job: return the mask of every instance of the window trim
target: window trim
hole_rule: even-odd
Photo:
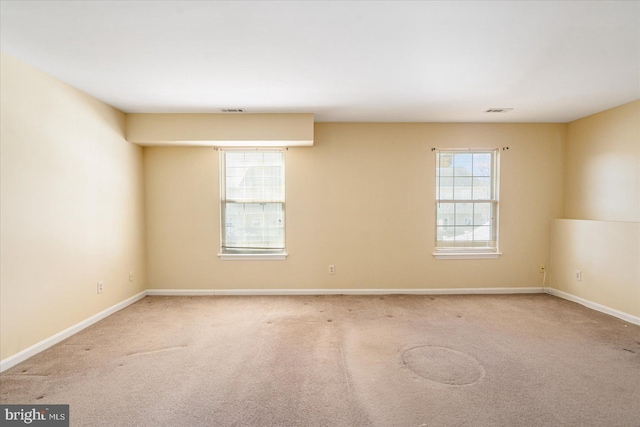
[[[286,219],[286,148],[272,147],[234,147],[232,148],[219,148],[219,177],[220,183],[219,187],[220,195],[219,201],[220,217],[220,243],[218,257],[223,261],[259,261],[286,260],[288,254],[286,251],[287,246]],[[245,250],[241,249],[223,250],[223,244],[225,229],[225,219],[224,208],[225,204],[226,166],[225,152],[244,152],[255,151],[259,152],[272,151],[282,152],[283,185],[284,199],[281,203],[283,210],[284,226],[283,230],[284,234],[284,247],[276,249],[263,249],[253,250],[249,249]]]
[[[451,260],[458,259],[495,259],[499,258],[503,253],[495,251],[487,252],[475,252],[459,251],[447,253],[443,250],[439,250],[441,251],[434,252],[433,255],[435,259],[447,259]]]
[[[451,260],[460,259],[498,259],[502,254],[499,249],[500,235],[499,219],[500,205],[500,148],[470,148],[435,148],[431,150],[435,153],[436,171],[435,177],[437,182],[438,156],[440,152],[492,152],[494,165],[492,169],[493,187],[494,197],[489,200],[478,200],[472,202],[480,202],[493,203],[495,207],[495,247],[481,248],[483,247],[438,247],[437,233],[438,231],[437,215],[438,203],[445,202],[449,203],[454,202],[463,203],[465,200],[442,200],[438,199],[437,190],[436,186],[434,225],[434,248],[433,255],[435,259],[447,259]]]
[[[218,256],[221,260],[226,261],[267,261],[282,260],[286,260],[289,253],[283,252],[281,253],[258,254],[246,253],[242,254],[238,253],[219,253]]]

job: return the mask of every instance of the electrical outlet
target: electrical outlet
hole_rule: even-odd
[[[575,280],[577,281],[581,281],[582,279],[582,274],[581,270],[575,270]]]
[[[129,272],[129,282],[134,282],[134,276],[133,272]]]
[[[104,289],[104,282],[102,281],[98,281],[97,284],[97,293],[99,294],[103,293]]]
[[[334,275],[335,273],[335,265],[329,265],[329,275]]]
[[[545,264],[541,264],[543,263],[539,264],[539,273],[544,273],[546,271],[546,267]]]

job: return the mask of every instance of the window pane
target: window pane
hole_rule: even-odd
[[[453,240],[453,227],[442,227],[438,226],[437,229],[437,239],[438,241],[442,241]]]
[[[257,151],[249,151],[244,153],[245,158],[244,159],[245,164],[249,167],[258,167],[263,165],[264,153],[256,150]]]
[[[224,246],[228,248],[254,248],[258,249],[263,248],[284,249],[284,209],[282,203],[225,203],[225,236]]]
[[[455,226],[473,226],[473,204],[467,204],[459,203],[461,204],[456,204],[455,209]]]
[[[491,176],[491,161],[492,153],[473,153],[473,176],[482,176],[487,177]]]
[[[473,240],[473,227],[456,227],[455,230],[455,241],[469,241]]]
[[[472,154],[466,153],[462,153],[460,154],[455,154],[454,159],[454,172],[455,176],[472,176]]]
[[[283,154],[279,152],[225,152],[225,190],[227,199],[238,201],[284,201],[284,184]]]
[[[473,195],[472,200],[487,200],[491,199],[492,194],[491,187],[491,178],[487,177],[473,177]]]
[[[474,203],[474,225],[488,225],[492,223],[492,203]]]
[[[473,234],[473,239],[476,241],[488,242],[493,240],[492,234],[491,231],[492,226],[481,226],[475,228]]]
[[[454,177],[454,200],[468,200],[472,199],[472,178],[468,177]]]
[[[283,158],[282,152],[278,151],[265,151],[267,152],[263,152],[264,165],[268,167],[273,166],[280,167],[282,163],[282,156]]]
[[[454,225],[455,203],[437,203],[437,225],[445,227]]]
[[[453,154],[443,153],[438,155],[438,162],[436,170],[436,176],[453,176]]]
[[[449,177],[438,177],[437,180],[437,186],[436,193],[437,191],[436,198],[443,200],[453,200],[453,178]]]

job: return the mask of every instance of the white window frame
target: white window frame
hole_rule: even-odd
[[[220,169],[220,252],[218,255],[221,260],[234,261],[245,260],[285,260],[288,255],[286,251],[286,187],[285,183],[286,173],[285,166],[286,162],[285,149],[275,148],[236,148],[232,149],[219,149],[220,153],[219,161]],[[226,225],[225,214],[225,207],[227,202],[234,202],[226,198],[226,164],[225,157],[228,152],[255,152],[275,151],[282,152],[283,159],[282,168],[283,201],[275,201],[282,204],[283,216],[284,247],[280,249],[229,249],[225,247],[225,229]],[[242,203],[273,203],[274,201],[260,200],[246,201]]]
[[[436,259],[493,259],[498,258],[501,254],[499,250],[499,206],[500,170],[500,150],[497,148],[448,148],[444,149],[434,149],[435,155],[436,171],[435,175],[436,181],[435,196],[434,252],[433,254]],[[442,155],[449,153],[454,154],[470,153],[468,154],[481,153],[492,153],[491,181],[490,198],[486,199],[455,199],[455,195],[449,198],[442,198],[442,193],[438,187],[440,182],[439,178],[440,160]],[[491,203],[492,207],[492,224],[491,224],[495,245],[483,247],[468,247],[452,245],[446,247],[445,240],[438,241],[438,206],[442,203],[465,204]],[[474,176],[472,171],[471,179],[473,180]]]

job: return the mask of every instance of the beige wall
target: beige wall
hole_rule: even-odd
[[[565,210],[566,218],[591,220],[640,222],[640,100],[577,120],[568,124],[566,152]]]
[[[550,270],[550,282],[552,287],[559,290],[584,299],[640,318],[640,223],[626,222],[597,221],[559,219],[552,222],[552,239],[551,243],[552,263]],[[575,279],[575,270],[580,270],[582,274],[581,281]]]
[[[143,146],[151,146],[174,145],[181,142],[187,142],[191,146],[236,146],[241,145],[268,146],[313,146],[314,115],[309,113],[261,114],[252,114],[248,113],[238,114],[215,113],[207,114],[151,114],[135,113],[127,114],[126,131],[127,140]]]
[[[0,337],[1,359],[8,357],[79,322],[145,289],[143,185],[143,149],[124,140],[124,114],[62,83],[7,55],[1,54],[1,180]],[[99,279],[105,282],[105,292],[97,296],[96,283]],[[135,283],[128,282],[129,270],[134,272]]]
[[[567,129],[565,188],[565,219],[554,221],[551,244],[550,286],[589,301],[636,316],[640,315],[640,100],[569,123]],[[582,282],[574,279],[575,270],[582,270]]]
[[[566,126],[562,124],[417,124],[317,123],[313,148],[292,148],[286,153],[287,241],[289,256],[286,261],[220,261],[217,255],[219,251],[219,189],[218,152],[211,148],[150,147],[145,149],[145,172],[148,273],[148,288],[164,289],[323,288],[393,288],[520,287],[541,286],[542,277],[537,270],[538,264],[549,262],[549,230],[551,219],[562,216],[562,162]],[[502,153],[500,229],[502,258],[496,260],[437,260],[433,259],[435,162],[431,147],[467,147],[511,147]],[[336,264],[336,275],[327,275],[328,264]]]

